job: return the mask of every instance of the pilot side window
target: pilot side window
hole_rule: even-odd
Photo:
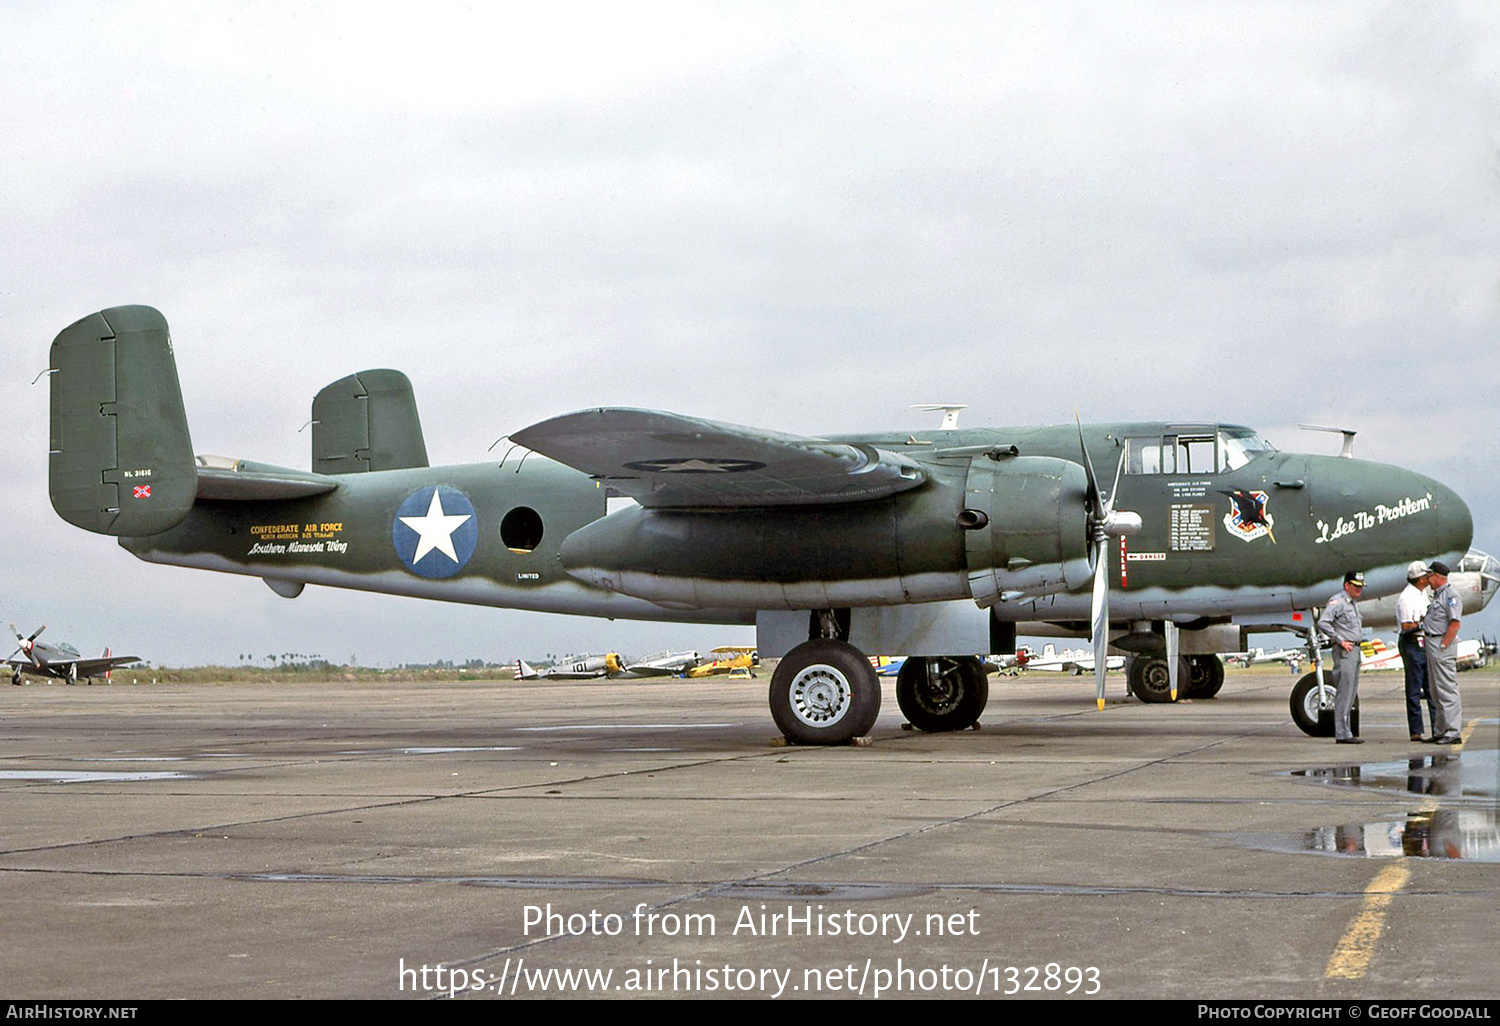
[[[1211,474],[1216,472],[1217,468],[1215,457],[1215,436],[1177,436],[1176,441],[1176,473]]]
[[[1159,474],[1163,472],[1161,468],[1161,440],[1159,436],[1135,437],[1126,439],[1126,474]]]
[[[1214,435],[1168,435],[1164,436],[1134,437],[1126,439],[1126,474],[1210,474],[1216,471],[1216,441]]]

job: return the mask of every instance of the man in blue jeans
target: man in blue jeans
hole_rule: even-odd
[[[1430,721],[1436,722],[1436,708],[1427,687],[1426,656],[1422,642],[1422,622],[1428,607],[1429,599],[1425,590],[1430,578],[1430,568],[1423,561],[1415,561],[1407,568],[1408,585],[1397,598],[1397,618],[1399,626],[1398,650],[1402,658],[1405,674],[1406,711],[1411,741],[1424,741],[1422,699],[1427,698]]]

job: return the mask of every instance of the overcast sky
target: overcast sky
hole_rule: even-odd
[[[433,463],[480,461],[496,438],[563,411],[604,404],[660,408],[801,434],[929,427],[912,402],[966,402],[965,425],[1124,419],[1213,419],[1255,425],[1281,448],[1334,453],[1337,439],[1296,430],[1302,421],[1358,428],[1357,454],[1425,472],[1459,490],[1474,511],[1477,547],[1500,552],[1500,484],[1494,480],[1500,279],[1500,7],[1448,2],[1046,3],[969,4],[194,4],[0,3],[0,431],[0,616],[90,650],[109,644],[170,665],[291,651],[376,663],[748,643],[750,630],[611,623],[311,588],[289,603],[255,579],[152,566],[55,518],[46,497],[47,383],[48,344],[71,321],[112,304],[149,303],[169,318],[195,449],[307,468],[309,401],[321,385],[361,368],[395,366],[412,378]]]

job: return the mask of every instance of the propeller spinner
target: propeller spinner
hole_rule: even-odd
[[[37,667],[41,665],[34,655],[33,648],[33,642],[46,628],[45,624],[38,628],[28,637],[23,636],[12,622],[10,627],[18,642],[18,646],[15,652],[24,653],[30,662]]]

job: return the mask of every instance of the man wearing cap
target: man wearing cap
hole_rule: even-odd
[[[1457,685],[1456,642],[1462,611],[1462,601],[1457,591],[1448,583],[1449,567],[1440,561],[1432,561],[1429,578],[1434,593],[1422,621],[1426,653],[1428,690],[1433,704],[1431,743],[1450,745],[1460,743],[1462,722],[1461,702]]]
[[[1336,689],[1334,716],[1336,742],[1342,744],[1359,744],[1364,740],[1353,736],[1350,726],[1350,714],[1357,694],[1361,655],[1360,644],[1363,638],[1362,617],[1356,604],[1364,587],[1363,573],[1351,571],[1345,574],[1342,590],[1331,597],[1317,623],[1319,632],[1332,642],[1335,685]]]
[[[1426,592],[1430,571],[1426,563],[1419,560],[1410,564],[1407,571],[1408,585],[1397,598],[1396,613],[1399,626],[1398,649],[1404,665],[1407,718],[1411,741],[1423,741],[1422,699],[1427,697],[1430,717],[1436,723],[1436,708],[1427,687],[1426,658],[1422,642],[1422,620],[1430,603]]]

